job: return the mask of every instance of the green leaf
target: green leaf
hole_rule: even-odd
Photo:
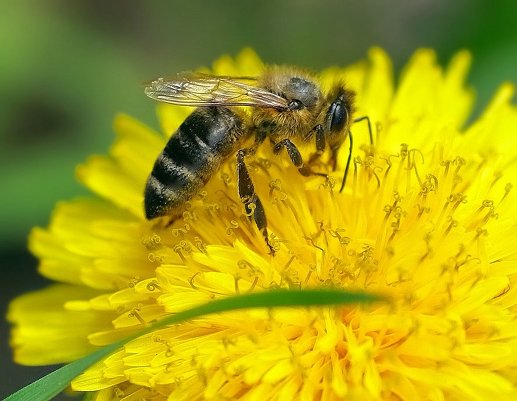
[[[340,290],[322,289],[312,290],[278,290],[234,296],[216,300],[211,302],[167,317],[150,325],[131,336],[96,351],[80,359],[62,367],[46,376],[34,382],[6,398],[4,401],[46,401],[57,395],[67,387],[73,379],[93,364],[114,351],[124,346],[127,342],[165,326],[182,322],[194,318],[209,314],[241,309],[258,308],[311,306],[324,306],[342,304],[361,303],[378,301],[384,299],[377,295],[360,292],[349,292]]]

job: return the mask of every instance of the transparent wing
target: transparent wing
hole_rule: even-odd
[[[214,76],[208,74],[194,73],[183,73],[172,79],[159,78],[145,87],[145,94],[155,100],[178,105],[193,106],[244,106],[265,107],[281,109],[289,108],[287,99],[256,86],[256,78],[246,77],[236,77]]]

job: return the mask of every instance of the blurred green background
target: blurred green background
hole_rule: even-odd
[[[86,193],[74,180],[74,167],[92,153],[105,153],[113,139],[111,124],[116,112],[125,112],[156,128],[153,103],[143,95],[141,83],[152,78],[209,64],[221,54],[235,54],[246,46],[252,46],[266,62],[296,64],[316,70],[329,65],[344,65],[365,57],[368,47],[379,44],[392,56],[397,72],[417,47],[434,47],[444,64],[457,49],[469,48],[475,57],[469,84],[475,87],[478,95],[477,111],[485,104],[502,80],[517,81],[517,1],[454,0],[370,0],[200,1],[133,1],[129,0],[25,1],[3,0],[0,15],[0,186],[2,194],[0,198],[1,310],[3,315],[9,299],[18,294],[47,284],[35,272],[36,263],[25,250],[27,233],[33,225],[46,225],[55,201]],[[0,330],[1,351],[0,398],[40,376],[44,369],[13,367],[9,362],[7,325],[3,323]]]

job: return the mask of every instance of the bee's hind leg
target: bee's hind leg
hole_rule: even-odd
[[[237,152],[237,180],[238,192],[246,212],[249,217],[253,216],[253,219],[258,228],[264,236],[266,244],[270,250],[271,255],[275,253],[274,248],[269,241],[266,216],[264,208],[258,196],[255,191],[254,186],[245,163],[244,159],[248,154],[253,153],[253,148],[249,148],[247,149],[242,149]]]

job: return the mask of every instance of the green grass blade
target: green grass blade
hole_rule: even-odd
[[[96,351],[80,359],[62,367],[16,392],[8,397],[3,401],[48,401],[66,388],[74,378],[95,363],[114,351],[124,346],[127,342],[165,326],[182,322],[194,318],[209,314],[241,309],[258,308],[311,306],[320,306],[380,301],[382,298],[376,295],[359,292],[348,292],[340,290],[316,289],[314,290],[275,290],[234,296],[216,300],[211,302],[167,317],[152,324],[132,335]]]
[[[7,397],[4,401],[48,401],[68,387],[71,381],[82,372],[99,360],[121,347],[125,342],[121,341],[109,345],[98,350],[78,360],[68,364],[26,386],[15,393]]]

